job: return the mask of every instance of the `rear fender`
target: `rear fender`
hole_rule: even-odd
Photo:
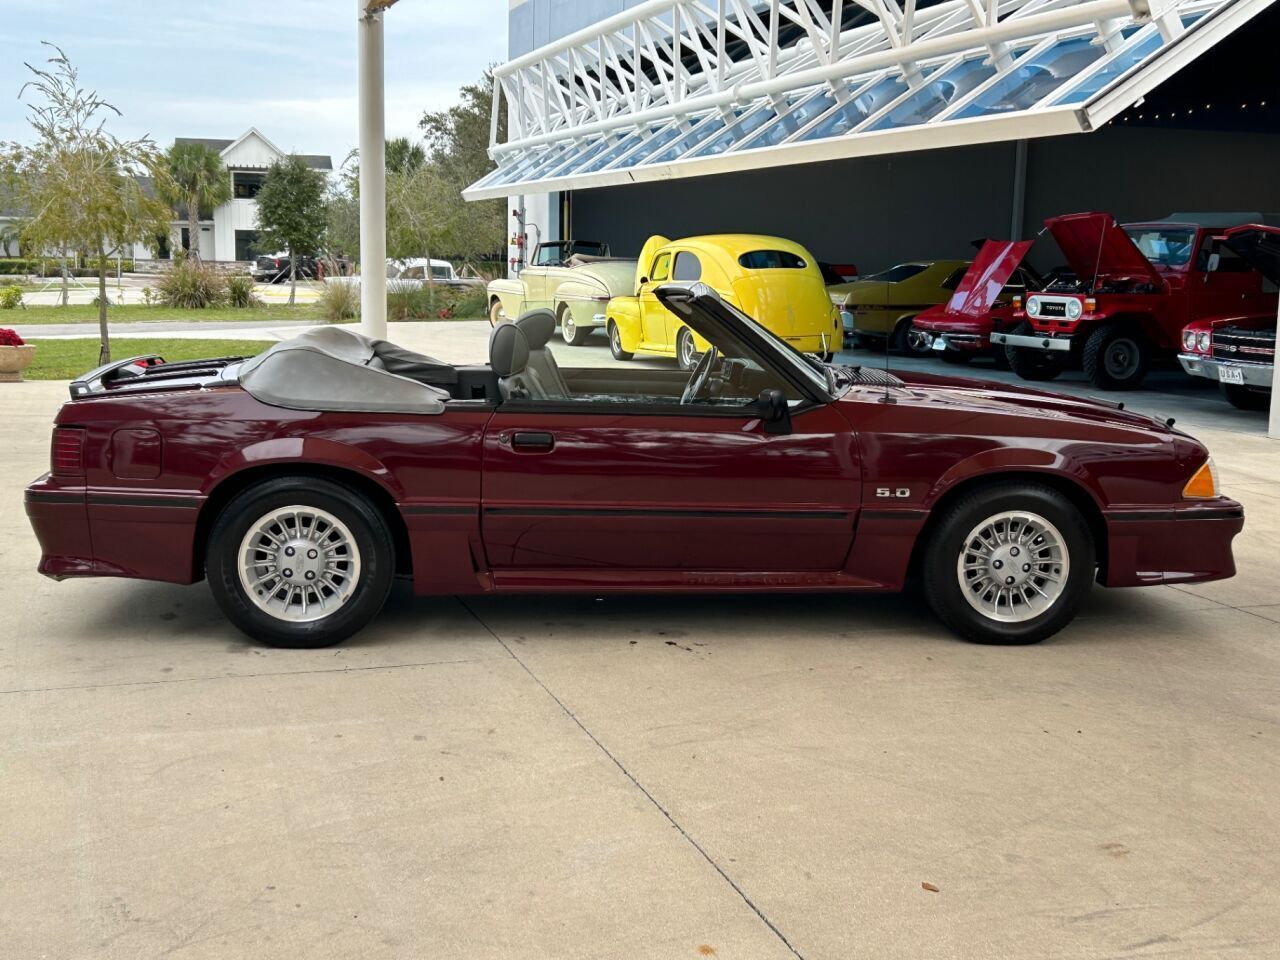
[[[622,349],[626,352],[633,353],[638,349],[641,339],[640,304],[638,297],[615,297],[607,303],[607,318],[616,324]]]
[[[221,483],[245,470],[275,465],[317,465],[354,472],[379,485],[398,503],[403,497],[403,490],[395,477],[383,463],[365,451],[353,446],[326,438],[314,437],[280,437],[261,441],[238,450],[227,456],[209,473],[201,492],[208,497]]]

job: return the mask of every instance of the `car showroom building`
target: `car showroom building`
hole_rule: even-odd
[[[821,260],[856,264],[864,274],[907,259],[970,257],[975,238],[1031,238],[1048,216],[1088,210],[1111,212],[1120,222],[1161,218],[1179,211],[1280,211],[1280,80],[1266,41],[1280,26],[1280,9],[1268,0],[627,0],[514,0],[509,14],[510,60],[495,71],[502,107],[495,107],[493,155],[499,168],[467,191],[468,198],[508,197],[542,238],[608,241],[615,255],[634,256],[650,233],[671,236],[742,231],[777,234],[801,242]],[[505,139],[499,139],[498,109],[506,113]]]

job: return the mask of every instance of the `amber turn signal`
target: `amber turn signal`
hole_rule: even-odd
[[[1218,497],[1218,484],[1216,471],[1211,457],[1195,472],[1184,488],[1183,493],[1184,498],[1193,499],[1205,499]]]

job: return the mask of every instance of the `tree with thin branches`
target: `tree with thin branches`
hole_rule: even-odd
[[[204,144],[196,142],[179,143],[175,142],[163,156],[167,173],[165,199],[175,206],[185,206],[188,223],[189,245],[188,255],[192,260],[200,261],[200,220],[212,215],[213,210],[231,199],[232,191],[229,173],[217,152]]]
[[[290,305],[296,299],[297,259],[300,254],[317,254],[323,241],[327,225],[327,214],[325,206],[326,180],[323,174],[308,167],[301,157],[292,154],[272,164],[268,170],[257,198],[260,239],[262,246],[287,249],[290,261]]]
[[[77,70],[58,46],[45,42],[55,52],[44,69],[26,63],[33,77],[19,90],[19,99],[30,95],[28,120],[36,137],[30,145],[11,143],[4,146],[4,165],[12,172],[17,204],[23,212],[20,238],[34,251],[89,252],[97,261],[101,364],[110,361],[107,283],[108,258],[129,244],[152,241],[169,229],[171,209],[148,189],[148,178],[165,179],[165,172],[150,138],[122,140],[106,130],[107,120],[122,113],[95,92],[81,87]]]

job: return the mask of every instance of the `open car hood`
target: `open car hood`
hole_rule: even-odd
[[[1144,276],[1157,284],[1162,282],[1160,275],[1111,215],[1097,212],[1074,214],[1047,219],[1045,223],[1067,260],[1076,277],[1083,281],[1096,275],[1127,276]]]
[[[1225,232],[1225,244],[1244,259],[1270,282],[1280,285],[1280,227],[1269,226],[1258,224],[1250,224],[1231,228]]]
[[[984,318],[1019,265],[1023,260],[1034,241],[1003,241],[987,240],[982,245],[969,268],[943,309],[948,316],[958,317]]]

